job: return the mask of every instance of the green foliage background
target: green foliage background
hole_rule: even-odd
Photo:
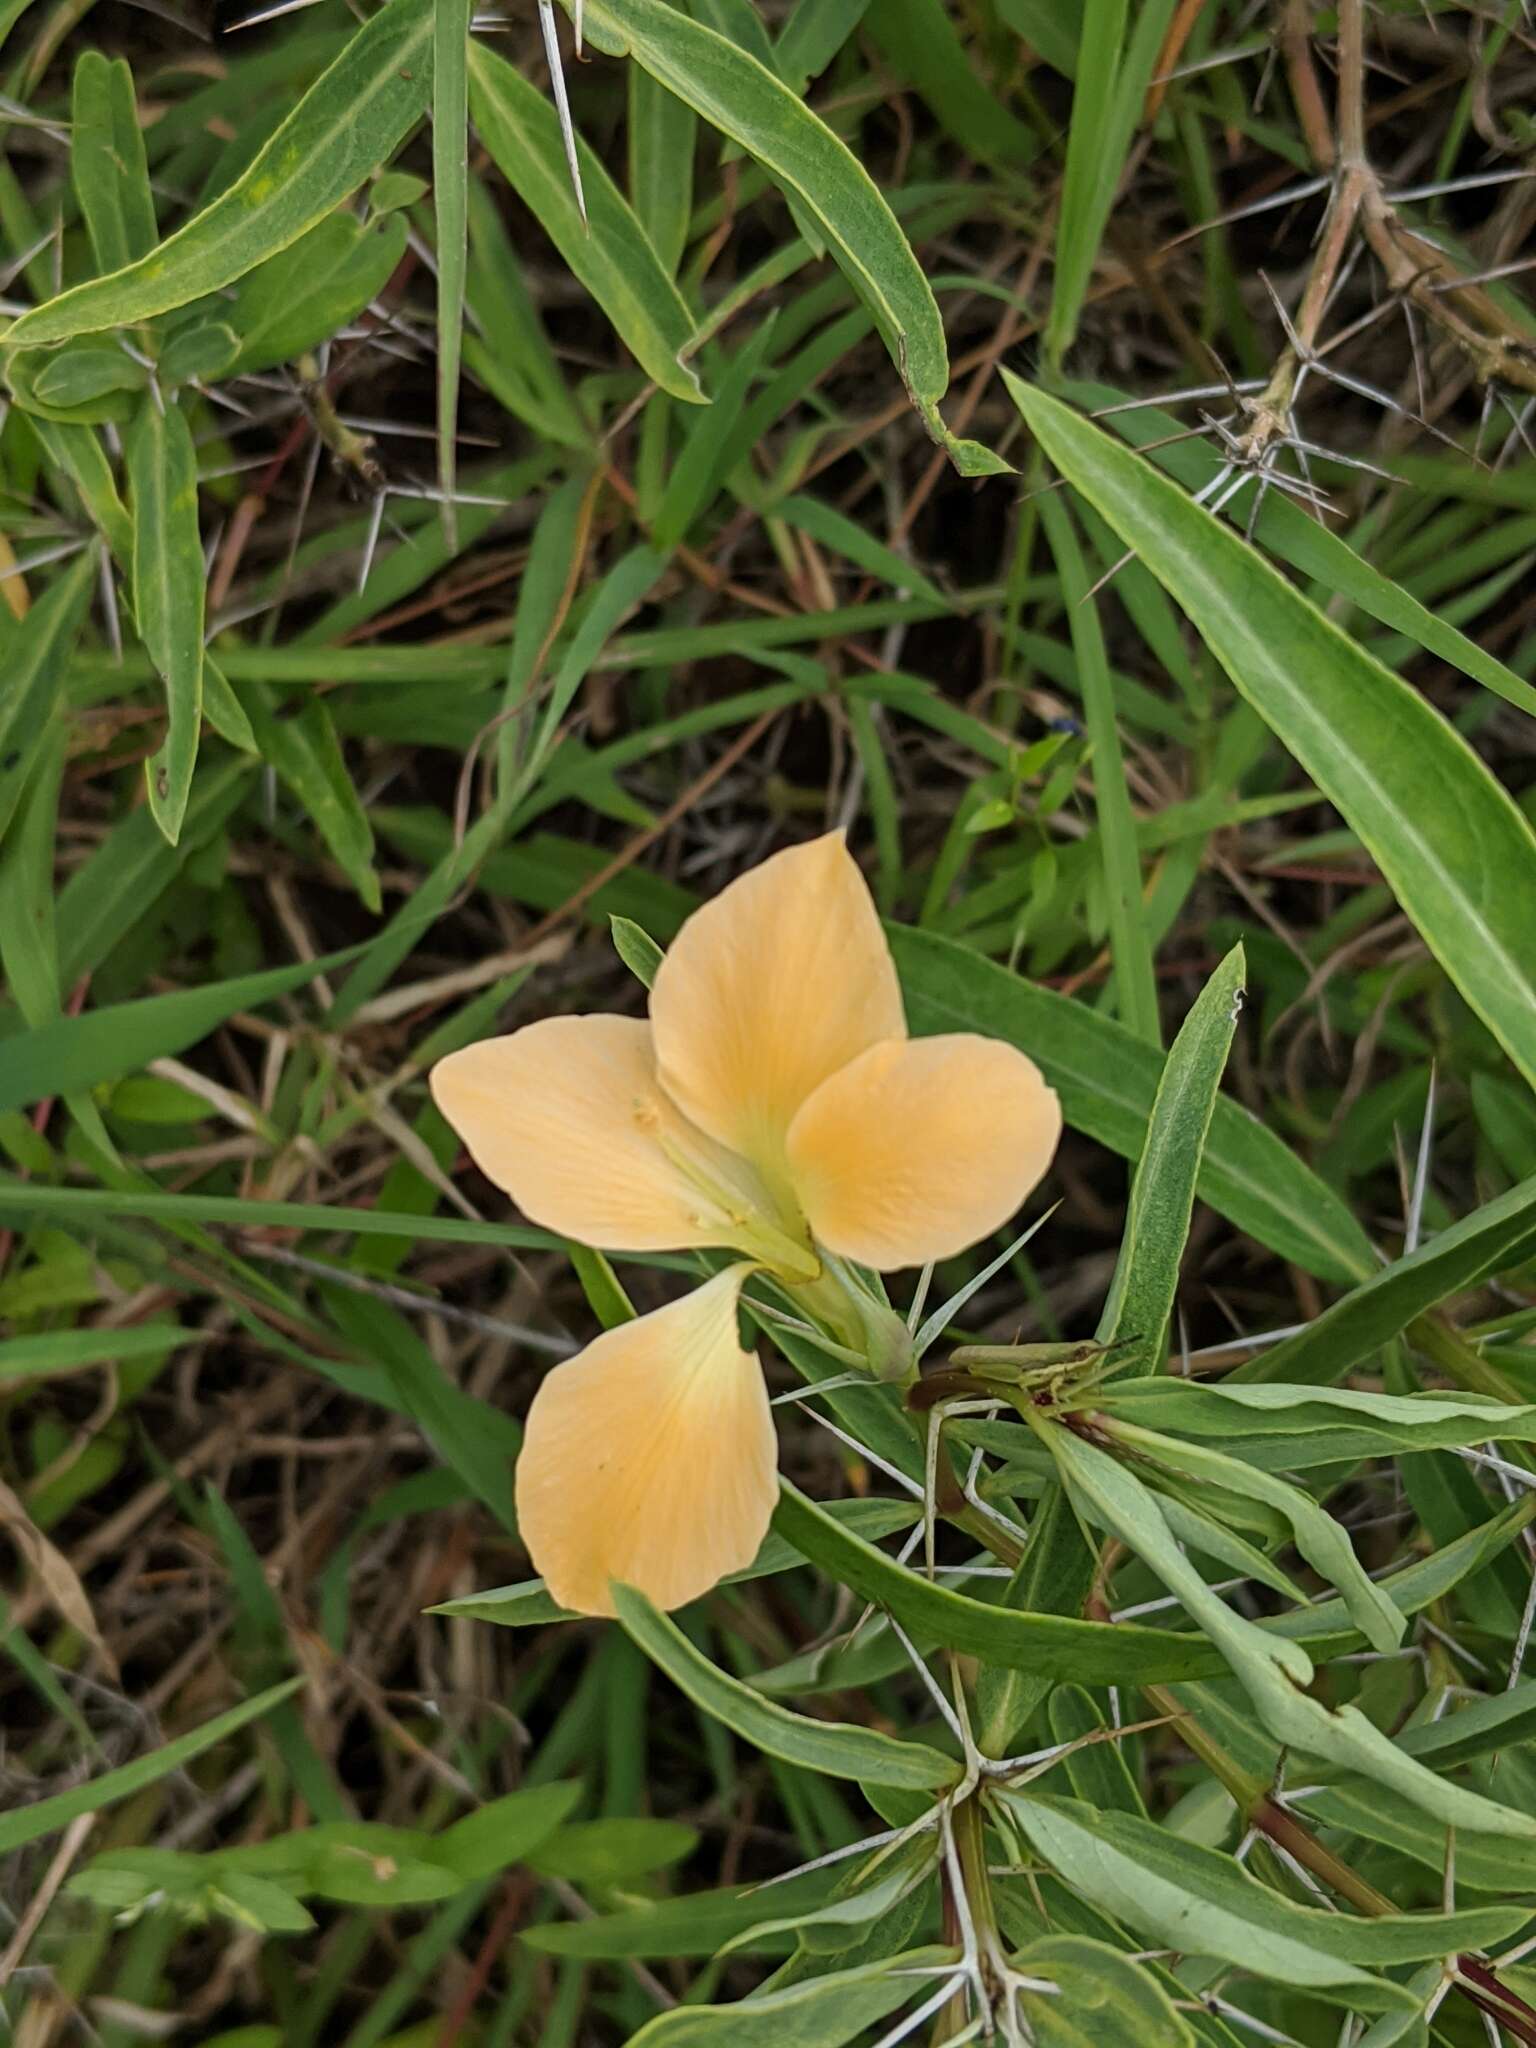
[[[21,2048],[187,2039],[209,2048],[491,2048],[1004,2041],[1142,2047],[1536,2042],[1536,1689],[1524,1673],[1532,1608],[1536,1291],[1536,326],[1528,302],[1534,37],[1518,0],[1286,0],[587,0],[578,21],[429,0],[317,5],[224,35],[170,7],[0,0],[0,1518],[9,1540],[0,1629],[0,2029]],[[511,1503],[520,1414],[549,1363],[677,1287],[681,1260],[607,1262],[518,1223],[460,1159],[423,1079],[441,1053],[542,1013],[626,1007],[690,908],[778,845],[846,824],[889,924],[912,1027],[1010,1038],[1046,1069],[1070,1125],[1039,1230],[952,1262],[915,1306],[935,1397],[983,1394],[924,1456],[938,1410],[846,1386],[780,1407],[786,1488],[758,1565],[675,1619],[627,1596],[617,1626],[567,1621],[528,1577]],[[765,1314],[760,1342],[777,1393],[840,1370]]]

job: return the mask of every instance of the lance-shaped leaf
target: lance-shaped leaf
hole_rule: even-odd
[[[1411,1758],[1351,1704],[1330,1709],[1305,1691],[1314,1678],[1311,1660],[1297,1642],[1266,1631],[1228,1607],[1191,1566],[1163,1518],[1155,1495],[1127,1467],[1071,1430],[1057,1426],[1046,1437],[1070,1490],[1092,1506],[1093,1514],[1154,1571],[1228,1661],[1269,1732],[1285,1746],[1366,1776],[1448,1825],[1536,1840],[1536,1818],[1449,1783]]]
[[[305,1681],[296,1677],[274,1686],[192,1730],[123,1765],[81,1785],[0,1816],[0,1855],[60,1830],[79,1815],[94,1813],[184,1767],[195,1757],[288,1699]]]
[[[726,2005],[682,2005],[655,2017],[630,2038],[630,2048],[841,2048],[865,2035],[867,2029],[904,2005],[914,2003],[940,1968],[950,1962],[955,1951],[934,1947],[884,1959]]]
[[[1098,1425],[1103,1433],[1137,1460],[1139,1469],[1171,1470],[1181,1478],[1194,1481],[1197,1490],[1209,1486],[1252,1498],[1276,1508],[1290,1525],[1293,1539],[1303,1558],[1340,1593],[1353,1620],[1377,1652],[1390,1653],[1401,1641],[1406,1620],[1387,1594],[1365,1574],[1343,1529],[1318,1503],[1296,1486],[1201,1443],[1186,1443],[1122,1420],[1105,1419]]]
[[[694,1703],[766,1753],[811,1770],[898,1789],[932,1791],[952,1786],[960,1776],[955,1761],[924,1745],[899,1740],[872,1729],[810,1719],[770,1701],[713,1665],[672,1621],[634,1588],[614,1587],[617,1616],[628,1634]]]
[[[1056,1987],[1052,1993],[1026,1992],[1019,1997],[1034,2048],[1082,2048],[1086,2033],[1096,2048],[1194,2048],[1198,2037],[1151,1970],[1107,1944],[1071,1934],[1052,1934],[1029,1944],[1013,1957],[1014,1966],[1027,1978]]]
[[[1240,693],[1256,708],[1358,835],[1435,956],[1529,1081],[1536,1076],[1536,833],[1467,742],[1418,692],[1362,649],[1243,539],[1140,457],[1064,405],[1004,371],[1014,401],[1053,462],[1177,599]]]
[[[133,606],[139,633],[165,686],[168,726],[165,742],[146,764],[150,808],[167,840],[176,845],[186,811],[196,760],[202,712],[205,575],[199,526],[197,456],[185,415],[177,405],[150,394],[125,437],[125,454],[133,532],[132,561]]]
[[[23,315],[6,334],[8,345],[32,347],[115,326],[134,324],[212,294],[286,247],[357,189],[393,152],[424,113],[431,91],[432,0],[390,0],[355,35],[284,120],[235,182],[154,251],[101,278],[83,283]]]
[[[1337,1380],[1408,1327],[1415,1317],[1536,1252],[1536,1180],[1527,1180],[1444,1230],[1411,1253],[1381,1270],[1313,1320],[1304,1330],[1238,1368],[1232,1378],[1245,1382],[1324,1383]]]
[[[124,59],[109,60],[97,50],[86,50],[77,63],[73,80],[70,171],[100,273],[119,270],[150,253],[157,240],[156,218],[131,70]]]
[[[1191,1953],[1215,1955],[1267,1977],[1328,1990],[1347,1985],[1360,1994],[1359,1972],[1400,1966],[1508,1939],[1528,1918],[1517,1905],[1433,1914],[1391,1914],[1369,1919],[1298,1904],[1250,1876],[1232,1857],[1183,1839],[1168,1828],[1134,1814],[1097,1810],[1079,1801],[1020,1791],[1007,1795],[1007,1811],[1039,1853],[1099,1906]],[[1403,2002],[1395,1986],[1378,1982],[1378,1988],[1363,1993],[1362,2009],[1378,2010]],[[1087,1882],[1092,1871],[1100,1872],[1102,1885]]]
[[[478,132],[505,177],[536,216],[577,278],[586,286],[649,377],[674,396],[697,403],[704,398],[696,373],[680,357],[693,333],[693,318],[635,215],[596,155],[578,138],[577,148],[586,202],[585,217],[574,197],[557,114],[544,94],[502,58],[477,43],[470,51],[469,98]]]
[[[937,410],[950,378],[942,319],[923,269],[875,182],[846,145],[774,72],[738,44],[661,0],[584,0],[585,31],[596,45],[614,54],[627,54],[696,113],[754,157],[785,193],[802,204],[873,317],[925,424],[965,474],[993,474],[1008,466],[978,444],[950,436]]]
[[[1133,1374],[1154,1371],[1160,1366],[1197,1184],[1220,1083],[1242,1001],[1245,959],[1240,945],[1219,965],[1189,1012],[1164,1062],[1133,1184],[1119,1258],[1096,1336],[1106,1345],[1125,1340],[1124,1367]]]
[[[1229,1457],[1273,1469],[1298,1470],[1329,1463],[1358,1463],[1361,1459],[1475,1445],[1497,1438],[1536,1443],[1536,1405],[1511,1406],[1492,1397],[1462,1393],[1428,1393],[1403,1396],[1327,1387],[1222,1383],[1213,1386],[1171,1376],[1153,1383],[1106,1387],[1095,1394],[1096,1403],[1108,1414],[1151,1430],[1219,1441]]]

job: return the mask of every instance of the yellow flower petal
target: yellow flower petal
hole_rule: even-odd
[[[661,1081],[685,1115],[706,1132],[777,1177],[788,1124],[813,1090],[862,1051],[883,1039],[905,1037],[906,1029],[895,971],[867,885],[838,832],[775,855],[736,880],[686,922],[657,973],[650,1009]]]
[[[650,1028],[638,1019],[596,1015],[551,1018],[449,1055],[431,1070],[434,1100],[481,1168],[536,1223],[579,1241],[609,1249],[646,1251],[729,1244],[734,1230],[724,1205],[703,1182],[727,1192],[738,1165],[682,1119],[658,1085]]]
[[[883,1271],[952,1256],[996,1229],[1012,1216],[1048,1168],[1062,1128],[1059,1103],[1032,1062],[1010,1045],[968,1033],[874,1046],[822,1085],[799,1112],[790,1129],[787,1154],[794,1188],[817,1239],[831,1251]]]
[[[607,1332],[545,1379],[532,1404],[516,1472],[516,1506],[522,1539],[555,1600],[581,1613],[613,1614],[612,1580],[637,1587],[662,1609],[679,1607],[753,1560],[767,1531],[777,1496],[775,1437],[766,1389],[756,1359],[740,1347],[735,1316],[746,1266],[732,1267],[676,1303]]]

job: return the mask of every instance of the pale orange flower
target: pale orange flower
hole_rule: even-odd
[[[446,1057],[430,1076],[435,1100],[484,1172],[537,1224],[605,1251],[729,1248],[742,1258],[685,1299],[610,1331],[547,1376],[532,1405],[515,1481],[520,1531],[555,1600],[582,1613],[612,1614],[611,1580],[637,1586],[662,1608],[679,1606],[754,1559],[776,1501],[774,1433],[760,1370],[740,1343],[736,1312],[743,1280],[763,1267],[828,1321],[824,1253],[884,1272],[944,1259],[991,1233],[1011,1216],[1048,1167],[1060,1132],[1059,1104],[1032,1062],[1010,1045],[968,1033],[909,1040],[893,963],[869,891],[839,832],[774,856],[733,883],[686,922],[655,976],[648,1023],[605,1014],[548,1019]]]

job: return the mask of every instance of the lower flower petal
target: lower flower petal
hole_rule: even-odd
[[[776,1444],[768,1396],[756,1358],[740,1346],[736,1318],[741,1285],[750,1267],[731,1267],[682,1300],[609,1331],[546,1377],[532,1404],[516,1473],[516,1505],[521,1535],[552,1596],[569,1609],[588,1614],[612,1615],[611,1581],[633,1585],[666,1610],[701,1596],[723,1576],[751,1564],[765,1536],[777,1497]]]
[[[953,1034],[910,1041],[888,1041],[866,1051],[822,1084],[806,1101],[790,1126],[787,1151],[795,1192],[816,1238],[831,1251],[883,1271],[955,1255],[1008,1221],[1047,1170],[1059,1139],[1062,1117],[1057,1099],[1030,1059],[1001,1041],[970,1034]]]

